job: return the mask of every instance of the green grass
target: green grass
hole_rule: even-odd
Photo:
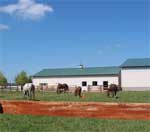
[[[150,91],[137,91],[131,92],[131,91],[129,92],[119,92],[118,95],[119,98],[118,99],[112,98],[108,98],[106,95],[106,93],[84,93],[85,98],[84,99],[80,99],[80,98],[74,96],[73,93],[59,94],[48,92],[36,92],[36,100],[45,101],[67,101],[84,102],[135,102],[146,103],[150,103]],[[23,96],[21,92],[8,92],[2,91],[4,92],[0,92],[0,100],[24,100]]]
[[[20,115],[16,115],[0,114],[0,132],[150,132],[150,122],[148,121],[142,121],[118,120],[102,119],[74,118],[56,117],[38,116]],[[74,95],[70,93],[63,94],[57,95],[56,93],[44,92],[37,92],[36,94],[36,98],[37,100],[46,101],[73,101],[82,102],[80,101],[87,102],[139,102],[150,103],[150,92],[146,91],[144,92],[121,92],[118,94],[119,98],[118,99],[112,98],[108,98],[105,93],[84,93],[85,99],[79,99],[78,97],[74,97]],[[2,91],[4,92],[0,92],[0,100],[24,100],[24,99],[21,92],[6,92]]]
[[[55,117],[38,116],[16,115],[11,115],[4,114],[0,115],[0,132],[149,132],[150,130],[150,122],[148,121],[138,121],[120,120],[111,120],[101,119],[75,118]]]

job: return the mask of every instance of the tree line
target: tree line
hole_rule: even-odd
[[[24,71],[22,71],[15,77],[15,81],[16,85],[18,85],[22,86],[26,83],[31,83],[32,81],[31,77],[27,75],[28,74]],[[0,86],[5,87],[8,85],[8,81],[4,74],[1,72],[0,73]]]

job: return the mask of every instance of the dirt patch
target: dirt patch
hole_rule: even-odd
[[[40,102],[32,101],[0,101],[0,103],[3,109],[3,113],[14,114],[23,114],[38,115],[57,116],[75,117],[79,117],[98,118],[117,119],[131,119],[146,120],[150,120],[150,104],[142,103],[97,103],[93,102],[89,103],[89,102],[84,103],[74,102],[48,102],[38,101]]]

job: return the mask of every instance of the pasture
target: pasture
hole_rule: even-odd
[[[111,98],[106,96],[106,93],[83,93],[84,97],[84,98],[75,97],[73,93],[58,94],[54,92],[36,92],[36,100],[43,101],[58,101],[81,102],[130,102],[137,103],[135,102],[142,103],[150,103],[150,91],[131,91],[129,92],[119,92],[118,95],[119,98],[118,99],[114,98]],[[26,100],[23,98],[23,94],[21,92],[7,91],[0,91],[0,100]]]
[[[3,132],[49,132],[95,132],[149,132],[150,130],[150,128],[149,121],[140,121],[116,120],[98,119],[78,118],[74,118],[56,117],[38,116],[16,115],[0,114],[0,131]]]
[[[45,132],[49,131],[56,132],[54,131],[61,132],[84,132],[82,131],[91,132],[101,131],[104,132],[120,132],[118,131],[125,132],[149,132],[150,130],[150,124],[149,126],[150,121],[134,120],[130,120],[102,119],[85,118],[61,117],[56,117],[42,116],[22,115],[18,115],[0,114],[0,131],[7,132],[18,132],[22,131],[27,132],[29,131],[34,132],[42,132],[40,131]],[[72,93],[60,94],[49,92],[36,92],[36,101],[56,101],[83,102],[131,102],[150,103],[150,91],[140,92],[135,91],[137,92],[119,92],[118,95],[119,99],[112,98],[108,98],[105,93],[84,93],[84,98],[75,97]],[[0,94],[0,100],[25,100],[21,92],[7,91],[1,91]]]

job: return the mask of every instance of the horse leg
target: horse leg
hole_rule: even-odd
[[[28,90],[25,90],[24,93],[24,98],[28,98],[29,95]]]
[[[32,97],[32,93],[30,89],[29,91],[29,98],[31,101]]]
[[[80,90],[77,90],[77,96],[79,96],[80,98],[79,91]]]
[[[77,90],[75,90],[74,95],[77,96]]]
[[[58,87],[57,90],[57,94],[59,94],[60,93]]]
[[[26,95],[26,91],[23,91],[23,97],[24,99]]]
[[[60,95],[63,91],[62,87],[60,90],[59,88],[59,93]]]
[[[115,93],[114,91],[115,94],[116,99],[117,97],[117,90],[115,90]]]
[[[67,89],[64,89],[64,93],[67,93]]]
[[[32,89],[31,94],[31,99],[34,100],[34,91]]]
[[[28,96],[28,91],[26,90],[22,93],[24,93],[24,98],[27,98]]]
[[[32,100],[33,93],[32,92],[32,88],[31,90],[30,88],[29,93],[30,100]]]
[[[112,99],[114,97],[115,93],[116,92],[112,91]]]
[[[34,98],[34,94],[35,88],[32,84],[32,86],[30,90],[30,99],[33,100]]]
[[[28,100],[29,98],[29,94],[30,96],[29,90],[27,90],[26,93]]]
[[[66,89],[64,87],[63,92],[66,93]]]
[[[107,92],[107,95],[109,98],[110,94],[109,89]]]
[[[34,101],[35,99],[35,88],[32,92],[33,98]]]
[[[112,97],[116,97],[117,92],[118,91],[114,90],[112,92]]]
[[[79,97],[81,98],[82,97],[81,93],[81,89],[79,89]]]

